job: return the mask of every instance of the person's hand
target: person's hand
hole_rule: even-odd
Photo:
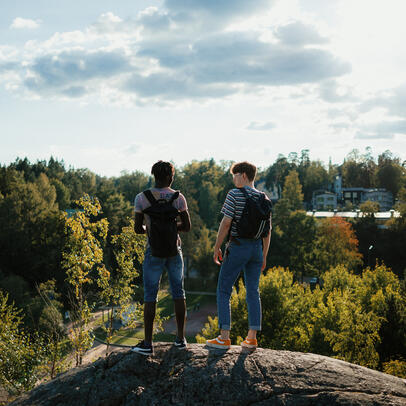
[[[221,261],[223,260],[221,248],[216,248],[215,246],[214,251],[213,259],[214,261],[217,265],[221,265]]]
[[[266,266],[266,258],[264,258],[263,261],[261,269],[261,272],[264,271],[264,270]]]

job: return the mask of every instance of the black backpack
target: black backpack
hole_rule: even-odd
[[[151,221],[149,233],[149,239],[152,255],[156,257],[171,257],[177,255],[178,251],[177,243],[178,237],[177,222],[176,220],[180,212],[173,206],[173,202],[179,197],[179,191],[176,191],[173,195],[170,200],[162,199],[155,199],[150,189],[143,192],[150,203],[152,205],[142,211],[149,216]]]
[[[261,192],[260,196],[256,197],[249,195],[245,189],[246,188],[238,188],[244,194],[246,201],[240,220],[236,224],[238,236],[242,238],[255,239],[266,237],[270,230],[270,217],[272,210],[272,205],[271,201],[265,198],[265,194]]]

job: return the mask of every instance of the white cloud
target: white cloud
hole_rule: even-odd
[[[19,17],[18,17],[16,18],[15,18],[10,26],[10,28],[15,29],[34,29],[39,28],[40,24],[41,24],[41,20],[37,20],[27,19]]]
[[[259,122],[253,121],[249,123],[249,125],[245,128],[248,130],[261,131],[265,131],[274,129],[276,126],[276,124],[272,122]]]
[[[78,49],[65,51],[57,54],[47,54],[34,59],[28,66],[27,74],[23,81],[23,85],[32,93],[45,96],[50,96],[61,95],[64,99],[65,97],[78,98],[84,96],[93,88],[99,88],[103,83],[103,81],[109,81],[116,76],[123,74],[133,69],[130,65],[129,61],[125,54],[120,50],[112,51],[89,51]],[[114,86],[115,81],[111,82]],[[92,83],[97,80],[98,83]],[[89,87],[86,85],[93,85]]]
[[[296,20],[289,24],[275,25],[274,30],[279,33],[279,40],[273,42],[265,41],[262,35],[263,31],[248,27],[245,31],[227,31],[226,20],[219,18],[217,22],[217,32],[207,31],[193,25],[194,17],[187,13],[184,0],[166,1],[167,10],[151,6],[132,18],[123,19],[111,12],[103,13],[96,22],[83,29],[69,32],[57,32],[44,41],[28,41],[20,58],[20,66],[14,68],[21,79],[12,85],[41,97],[85,98],[90,94],[99,95],[99,100],[108,101],[107,95],[114,95],[114,105],[121,99],[124,106],[131,100],[139,105],[150,103],[159,105],[182,101],[218,100],[232,95],[254,93],[266,88],[285,86],[299,86],[306,83],[318,83],[350,72],[351,66],[327,50],[306,45],[324,43],[316,28]],[[247,12],[245,2],[240,0],[235,4],[226,0],[219,12],[233,19]],[[215,13],[215,3],[193,0],[202,14],[210,20]],[[252,8],[251,13],[269,8],[273,1],[261,0]],[[262,29],[269,31],[269,27]]]
[[[351,102],[357,101],[357,99],[352,93],[352,89],[347,86],[340,86],[335,79],[329,79],[321,82],[319,89],[320,93],[320,97],[324,100],[330,103]]]
[[[165,0],[165,6],[174,17],[175,21],[184,22],[185,20],[198,22],[199,20],[207,26],[224,26],[233,20],[240,19],[244,20],[248,17],[257,13],[262,13],[268,11],[274,4],[276,0],[250,0],[252,1],[243,0]]]
[[[328,39],[320,35],[315,27],[304,23],[300,21],[297,21],[278,27],[275,32],[276,37],[280,39],[283,42],[290,45],[297,46],[309,44],[324,44],[328,42]]]
[[[406,135],[406,120],[394,120],[392,121],[383,121],[377,122],[362,126],[358,133],[357,132],[356,138],[363,139],[390,139],[394,137],[394,135]]]
[[[67,18],[58,32],[45,30],[22,46],[18,34],[13,48],[0,45],[0,91],[7,92],[17,104],[20,96],[41,99],[42,103],[32,103],[33,107],[45,104],[59,107],[58,101],[70,99],[75,101],[64,105],[86,110],[102,111],[94,121],[100,122],[101,115],[108,116],[103,105],[108,105],[108,112],[120,111],[117,127],[123,131],[135,123],[134,132],[143,136],[129,138],[127,151],[117,148],[111,157],[109,146],[97,156],[92,155],[93,147],[81,154],[84,163],[97,159],[101,166],[111,158],[117,165],[117,174],[126,161],[139,165],[146,153],[148,162],[157,158],[154,154],[155,144],[164,144],[172,136],[175,145],[186,145],[183,151],[163,146],[161,151],[179,164],[183,154],[189,158],[246,159],[247,151],[238,146],[230,151],[227,146],[236,139],[245,139],[248,131],[253,131],[266,155],[253,155],[265,165],[278,154],[307,148],[325,161],[331,153],[336,161],[353,147],[364,148],[365,142],[405,151],[406,85],[402,85],[406,54],[402,51],[405,33],[403,0],[391,0],[391,6],[375,0],[337,0],[333,2],[321,0],[155,0],[141,3],[154,6],[141,10],[139,4],[127,8],[123,3],[104,10],[101,2],[91,2],[96,19],[81,26],[88,13],[76,20]],[[104,127],[98,130],[113,142],[117,140]],[[75,160],[75,151],[66,151],[66,159]],[[38,7],[35,16],[47,15],[47,11]],[[153,138],[154,144],[145,149],[145,141]],[[213,142],[221,144],[215,151],[210,146]],[[165,134],[165,139],[156,141],[157,134]],[[65,125],[73,127],[78,124],[72,122]],[[144,122],[142,131],[137,127]]]

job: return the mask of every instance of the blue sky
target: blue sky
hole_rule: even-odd
[[[33,161],[54,156],[77,168],[86,167],[102,175],[116,176],[123,170],[148,170],[157,159],[173,160],[177,165],[212,157],[218,160],[249,160],[263,167],[270,165],[280,153],[309,149],[311,158],[339,163],[354,147],[362,151],[370,145],[375,156],[388,148],[406,160],[406,52],[403,42],[406,34],[404,1],[351,0],[230,0],[94,1],[90,2],[42,0],[36,2],[16,0],[4,4],[0,17],[0,163],[5,164],[26,156]]]

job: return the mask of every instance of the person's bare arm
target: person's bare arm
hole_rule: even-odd
[[[221,246],[229,231],[232,223],[232,219],[228,217],[224,216],[221,222],[218,230],[217,239],[215,244],[214,249],[213,259],[216,264],[220,265],[220,260],[221,262],[223,258],[222,255]]]
[[[263,263],[261,269],[262,272],[264,270],[266,266],[266,262],[267,256],[269,250],[271,235],[271,231],[269,231],[268,236],[263,238],[262,237],[263,249]]]
[[[142,213],[137,212],[135,213],[134,224],[134,231],[138,234],[145,234],[146,232],[146,228],[144,224],[143,225],[144,219],[144,214]]]
[[[187,210],[180,212],[180,223],[177,224],[177,227],[178,231],[185,232],[189,232],[191,228],[191,224],[190,217],[188,210]]]

